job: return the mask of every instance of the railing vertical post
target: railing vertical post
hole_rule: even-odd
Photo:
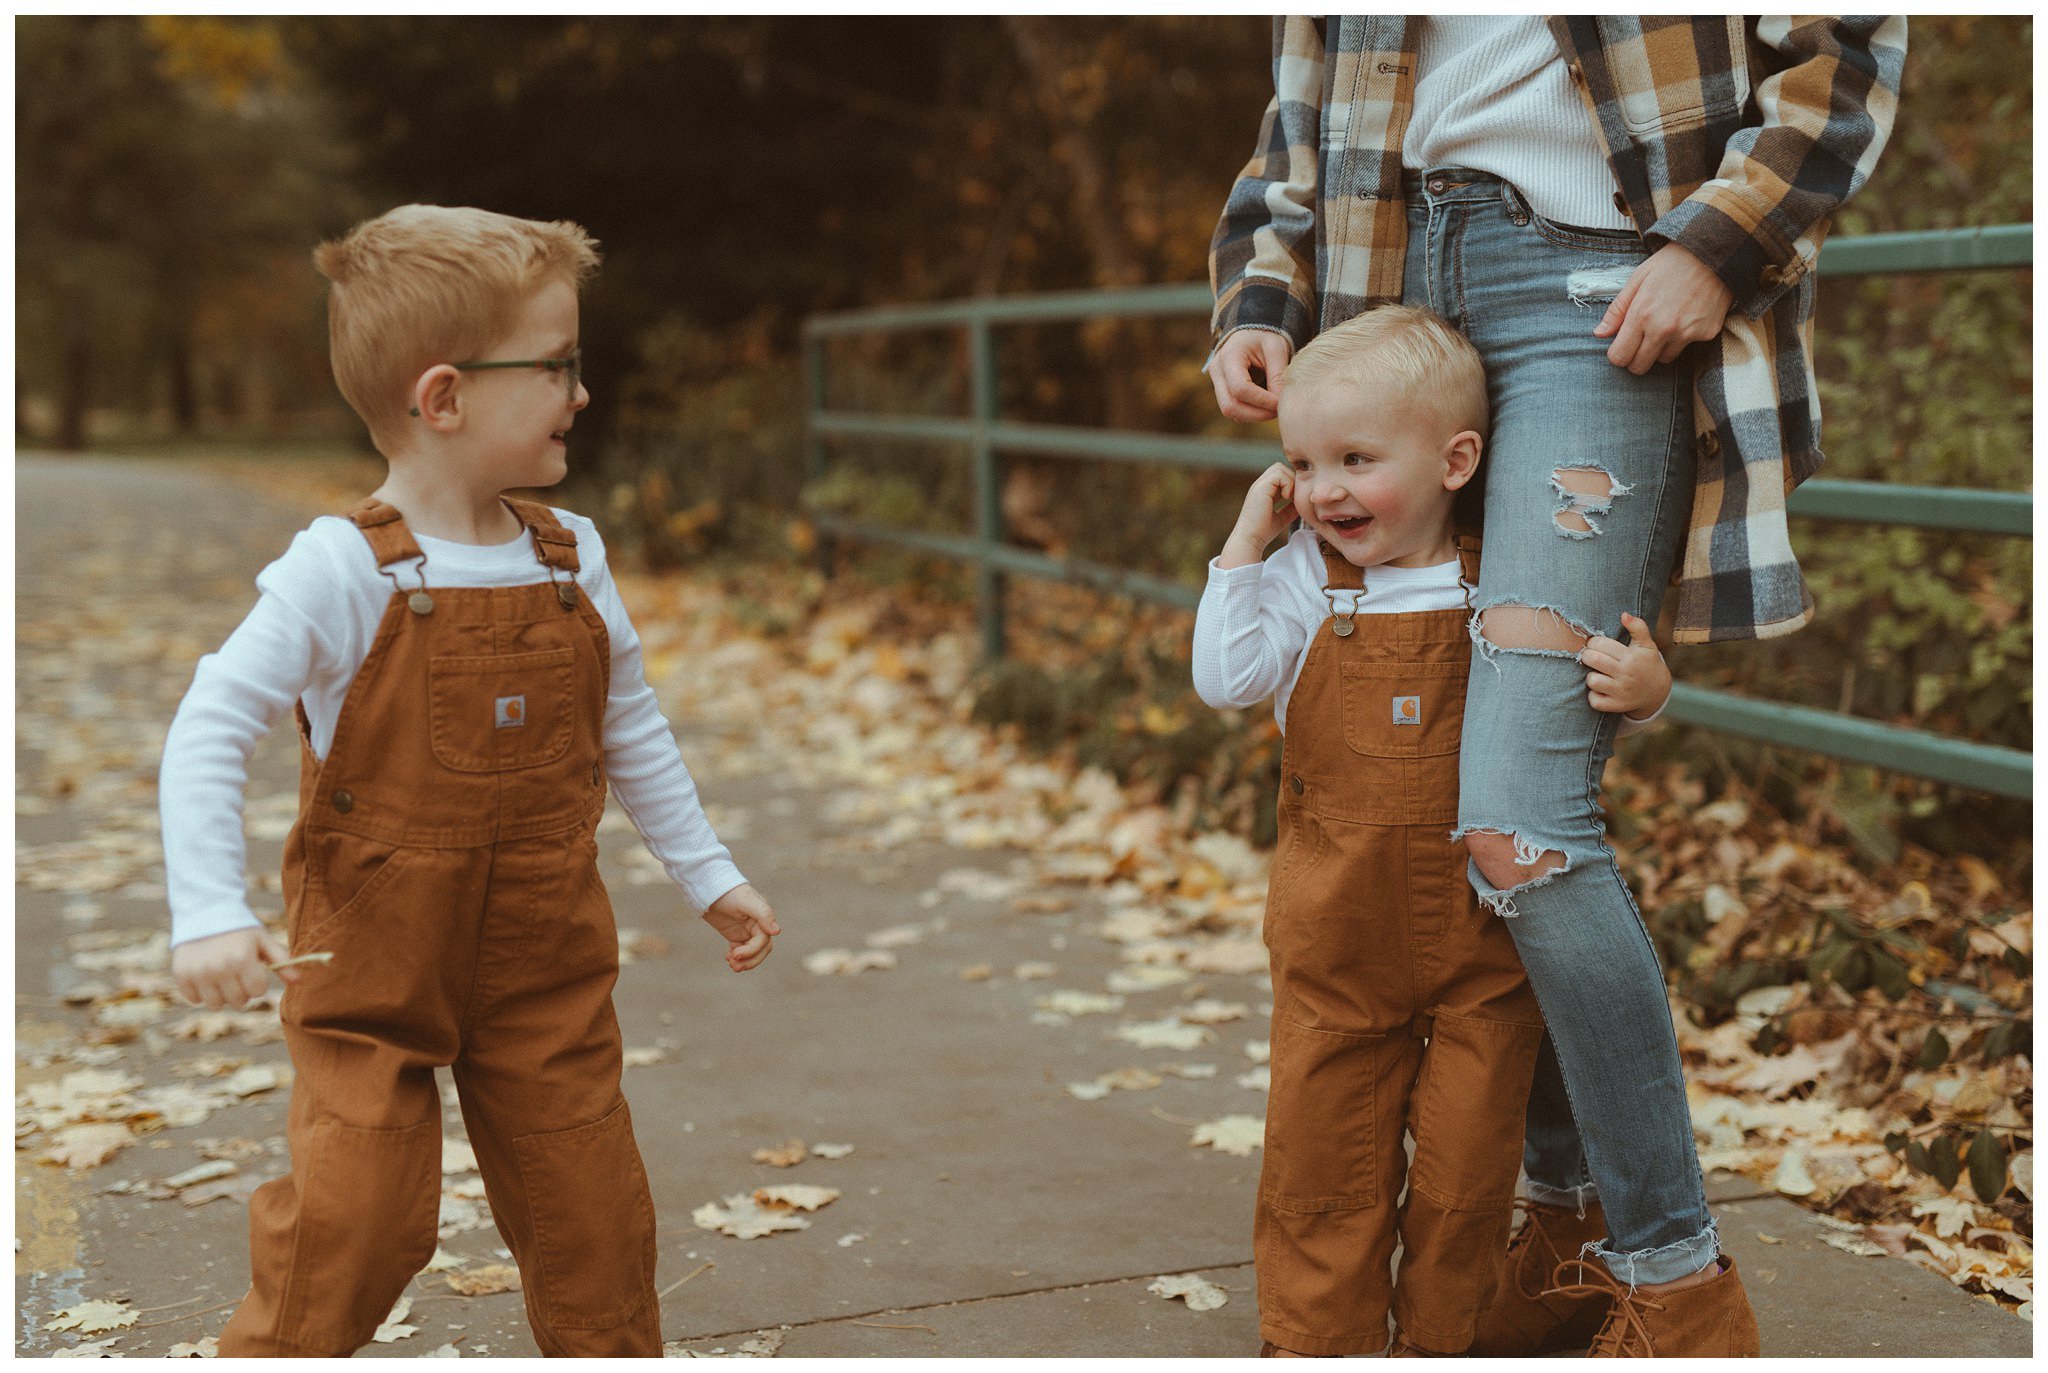
[[[1001,507],[1001,474],[990,428],[998,418],[1000,394],[996,348],[990,319],[978,314],[969,324],[969,371],[971,416],[974,427],[972,449],[975,489],[976,535],[985,557],[978,565],[978,609],[985,658],[999,660],[1006,648],[1005,605],[1006,576],[985,558],[987,554],[1005,540]]]
[[[806,474],[808,481],[815,483],[824,478],[827,458],[825,440],[817,420],[826,408],[825,340],[822,335],[811,333],[806,335],[803,346]],[[836,538],[831,532],[819,528],[815,530],[814,563],[822,577],[829,579],[835,571]]]

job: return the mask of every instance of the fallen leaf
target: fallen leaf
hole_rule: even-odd
[[[1215,1025],[1244,1018],[1250,1014],[1250,1008],[1243,1003],[1225,1002],[1212,998],[1204,998],[1180,1008],[1176,1013],[1178,1019],[1190,1024]]]
[[[692,1220],[700,1228],[717,1231],[741,1239],[760,1238],[777,1232],[808,1229],[811,1222],[782,1208],[762,1207],[750,1195],[743,1193],[728,1197],[719,1203],[707,1203],[693,1210]]]
[[[802,961],[806,970],[818,975],[853,975],[864,971],[894,969],[897,965],[896,955],[885,950],[869,950],[857,954],[847,949],[832,948],[818,951],[805,957]]]
[[[1189,1310],[1199,1312],[1217,1309],[1227,1304],[1228,1296],[1221,1287],[1197,1275],[1176,1275],[1156,1278],[1148,1286],[1147,1291],[1167,1299],[1182,1298]]]
[[[1049,979],[1057,974],[1057,966],[1049,962],[1026,962],[1015,965],[1012,976],[1020,981]]]
[[[854,1145],[845,1143],[818,1143],[811,1147],[811,1154],[824,1159],[834,1160],[846,1157],[856,1150]]]
[[[138,1314],[126,1306],[125,1301],[91,1300],[63,1310],[41,1327],[45,1332],[72,1331],[85,1335],[126,1328],[135,1324]]]
[[[99,1166],[132,1142],[135,1138],[127,1125],[118,1123],[102,1123],[71,1126],[57,1132],[40,1156],[42,1160],[60,1165],[73,1170],[81,1170]]]
[[[1966,1226],[1974,1222],[1979,1208],[1959,1198],[1945,1196],[1928,1199],[1917,1203],[1910,1210],[1915,1217],[1932,1217],[1935,1224],[1935,1234],[1946,1239],[1960,1235]]]
[[[521,1290],[522,1285],[520,1271],[513,1265],[498,1263],[447,1274],[445,1281],[450,1290],[467,1297],[473,1297]]]
[[[418,1333],[418,1327],[405,1323],[413,1304],[410,1296],[400,1296],[394,1306],[372,1336],[374,1341],[380,1343],[393,1343]]]
[[[752,1161],[779,1168],[795,1167],[809,1155],[805,1143],[799,1139],[791,1139],[779,1145],[755,1150],[751,1155]]]
[[[992,965],[985,963],[980,963],[959,968],[957,975],[961,980],[971,982],[980,982],[989,980],[994,974],[994,969]]]
[[[660,1047],[649,1046],[625,1049],[622,1054],[622,1066],[628,1068],[650,1066],[665,1061],[668,1057],[668,1051]]]
[[[839,1189],[809,1184],[781,1184],[757,1188],[751,1194],[754,1201],[763,1206],[792,1208],[804,1211],[814,1211],[840,1198],[842,1194]]]
[[[850,1233],[840,1237],[836,1242],[838,1247],[845,1248],[866,1241],[868,1236],[862,1233]]]
[[[1234,1114],[1196,1126],[1190,1143],[1191,1147],[1207,1146],[1233,1156],[1248,1157],[1254,1150],[1262,1147],[1265,1125],[1263,1118]]]
[[[417,1357],[432,1358],[462,1358],[460,1351],[454,1343],[446,1343],[425,1354]]]
[[[923,938],[924,930],[921,925],[899,925],[874,932],[865,938],[864,942],[870,949],[892,949],[916,944]]]
[[[1778,1237],[1762,1232],[1756,1232],[1756,1238],[1761,1242],[1770,1245],[1781,1245],[1787,1242]]]
[[[1124,997],[1076,990],[1061,990],[1037,998],[1033,1004],[1041,1011],[1070,1016],[1117,1012],[1124,1007]]]
[[[213,1358],[218,1356],[218,1338],[213,1336],[207,1336],[195,1342],[182,1342],[172,1345],[166,1357],[175,1358],[196,1357],[203,1358]]]
[[[1139,966],[1120,969],[1107,975],[1106,985],[1111,992],[1124,993],[1138,993],[1187,982],[1191,975],[1185,968],[1160,966]]]
[[[1128,1022],[1119,1026],[1115,1033],[1117,1037],[1142,1048],[1184,1051],[1198,1047],[1212,1037],[1211,1032],[1203,1027],[1181,1024],[1178,1020],[1170,1018],[1153,1022]]]
[[[197,1166],[163,1180],[163,1185],[175,1190],[220,1178],[232,1176],[239,1171],[238,1166],[231,1161],[215,1160]]]
[[[116,1358],[124,1355],[113,1352],[117,1339],[81,1343],[75,1346],[54,1350],[47,1356],[53,1358]]]
[[[235,1072],[221,1083],[224,1089],[237,1097],[245,1097],[277,1088],[285,1081],[285,1070],[275,1064],[252,1064]]]

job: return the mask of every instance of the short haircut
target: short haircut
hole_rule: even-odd
[[[1415,403],[1428,405],[1452,433],[1468,429],[1486,435],[1489,412],[1484,366],[1476,349],[1460,331],[1434,313],[1416,306],[1389,304],[1373,308],[1317,335],[1291,360],[1282,377],[1286,389],[1316,386],[1330,382],[1360,384],[1375,378],[1391,378]]]
[[[313,254],[315,266],[330,281],[329,328],[332,367],[340,392],[368,426],[380,450],[389,451],[402,432],[413,385],[422,372],[438,364],[478,360],[513,331],[518,314],[535,290],[560,278],[579,291],[599,264],[596,242],[574,222],[526,220],[479,209],[406,204],[358,225],[338,240],[321,244]]]

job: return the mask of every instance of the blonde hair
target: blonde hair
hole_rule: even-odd
[[[423,371],[438,364],[478,360],[513,331],[519,312],[535,290],[552,279],[561,279],[579,291],[599,264],[596,242],[574,222],[526,220],[479,209],[406,204],[362,223],[338,240],[321,244],[312,255],[316,267],[330,282],[329,327],[332,370],[341,393],[369,427],[374,442],[385,452],[401,434],[413,384]]]
[[[1476,349],[1460,331],[1426,308],[1391,304],[1378,306],[1318,334],[1291,360],[1284,373],[1284,386],[1290,390],[1327,383],[1362,384],[1374,376],[1393,379],[1412,402],[1428,406],[1453,433],[1467,429],[1486,435],[1489,413],[1484,367]]]

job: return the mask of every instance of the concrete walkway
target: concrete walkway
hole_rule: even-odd
[[[736,978],[719,963],[719,944],[661,884],[636,885],[630,829],[607,829],[603,859],[621,927],[660,937],[622,971],[617,1000],[628,1046],[665,1051],[625,1079],[659,1211],[665,1334],[679,1349],[809,1356],[1232,1356],[1257,1350],[1249,1233],[1258,1160],[1189,1147],[1190,1125],[1232,1113],[1264,1114],[1263,1093],[1237,1085],[1263,1018],[1220,1025],[1214,1042],[1184,1054],[1142,1050],[1109,1038],[1110,1017],[1035,1024],[1035,1000],[1055,988],[1097,989],[1123,964],[1089,929],[1095,911],[1080,891],[1072,909],[1041,915],[936,886],[940,874],[965,867],[1006,877],[1006,856],[926,845],[869,853],[829,820],[828,798],[759,774],[702,777],[706,798],[746,872],[776,905],[788,934],[763,970]],[[307,517],[198,471],[164,464],[29,458],[17,462],[18,611],[23,628],[168,619],[180,642],[217,643],[253,600],[249,579]],[[53,1313],[87,1298],[121,1298],[143,1314],[113,1348],[134,1358],[215,1333],[247,1280],[244,1208],[232,1199],[195,1207],[105,1189],[169,1176],[199,1163],[198,1139],[280,1137],[286,1094],[276,1090],[192,1126],[162,1130],[98,1168],[73,1174],[17,1156],[17,1352],[46,1353],[72,1340],[40,1330]],[[1810,1214],[1743,1181],[1713,1187],[1724,1240],[1746,1275],[1769,1355],[2024,1356],[2031,1327],[1910,1263],[1841,1253]],[[91,899],[17,885],[18,1061],[78,1044],[93,1016],[62,1000],[81,980],[66,947],[80,936],[163,928],[162,902],[146,885]],[[462,1298],[425,1276],[414,1283],[413,1333],[364,1354],[418,1357],[450,1343],[464,1356],[534,1354],[517,1294]],[[842,1192],[805,1230],[742,1241],[692,1225],[703,1204],[775,1182],[821,1184]],[[117,709],[157,712],[159,734],[189,678],[196,652],[109,660],[98,687]],[[281,1063],[281,1045],[173,1040],[148,1033],[122,1046],[118,1067],[156,1082],[206,1052]],[[818,977],[802,956],[915,921],[925,930],[888,971]],[[50,762],[36,750],[76,702],[22,678],[16,720],[26,779]],[[1216,1074],[1080,1102],[1063,1087],[1121,1067],[1215,1063]],[[1229,1292],[1226,1306],[1199,1314],[1146,1291],[1155,1276],[1199,1272]],[[96,817],[63,803],[17,821],[18,844],[50,845],[92,829]],[[258,753],[250,795],[288,795],[296,784],[293,740],[281,730]],[[750,1161],[753,1151],[790,1139],[853,1144],[853,1153],[781,1170]],[[442,1243],[474,1264],[497,1261],[500,1239],[488,1226]],[[1207,995],[1263,1005],[1261,978],[1207,977]],[[1189,987],[1131,994],[1132,1013],[1164,1015]],[[275,872],[279,842],[252,842],[251,872]],[[1057,965],[1054,979],[1018,980],[1012,970],[1032,961]],[[56,1079],[73,1064],[18,1069],[21,1083]],[[194,562],[193,548],[229,549],[228,568]],[[282,1170],[281,1156],[244,1165],[264,1177]],[[688,716],[674,722],[692,758]]]

